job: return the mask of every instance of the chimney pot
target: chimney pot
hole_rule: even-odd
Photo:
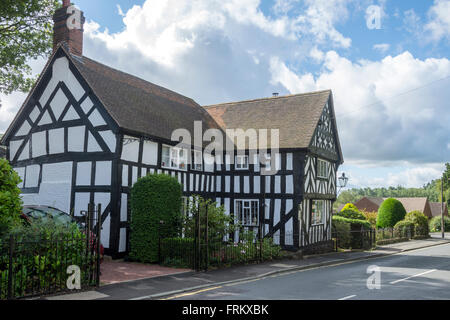
[[[70,5],[70,0],[63,0],[63,7],[69,7]]]
[[[273,95],[273,97],[276,97],[280,94],[278,92],[274,92]]]

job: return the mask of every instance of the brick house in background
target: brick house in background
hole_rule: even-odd
[[[405,208],[406,212],[417,211],[423,212],[425,216],[429,218],[433,217],[431,208],[430,203],[426,197],[411,197],[409,198],[394,198],[401,202]],[[377,211],[382,202],[388,198],[376,197],[363,197],[358,201],[353,204],[360,210],[363,210],[371,212],[373,211]],[[440,216],[440,210],[439,213]]]
[[[430,206],[432,217],[440,216],[441,214],[441,203],[439,202],[430,202]],[[444,203],[444,211],[443,209],[444,216],[448,216],[448,208],[446,203]]]

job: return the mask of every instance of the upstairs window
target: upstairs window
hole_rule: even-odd
[[[327,176],[328,166],[328,162],[320,159],[317,159],[317,174],[318,178],[325,178],[326,180]]]
[[[163,145],[162,148],[162,153],[161,166],[165,168],[172,169],[186,170],[187,158],[187,152],[185,149],[174,147]]]
[[[192,170],[201,171],[202,169],[202,153],[201,151],[193,150],[192,155],[192,162],[191,166]]]
[[[249,168],[249,162],[248,155],[237,155],[236,158],[236,164],[235,168],[238,170],[248,170]]]
[[[236,200],[235,204],[236,212],[236,216],[243,226],[258,226],[259,216],[259,200]]]

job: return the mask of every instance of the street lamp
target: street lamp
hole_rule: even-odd
[[[338,192],[339,193],[341,189],[345,187],[346,186],[348,181],[348,177],[345,176],[345,173],[342,173],[342,176],[338,178],[339,189]]]
[[[444,213],[444,198],[443,194],[444,182],[444,177],[442,177],[441,182],[441,230],[443,240],[445,237],[445,230]],[[448,181],[450,181],[450,178],[448,178]]]

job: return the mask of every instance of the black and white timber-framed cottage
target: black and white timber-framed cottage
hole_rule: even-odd
[[[89,202],[102,203],[102,242],[108,255],[119,256],[127,252],[129,216],[128,197],[131,186],[138,178],[154,172],[170,174],[181,182],[185,198],[198,194],[212,199],[224,207],[228,214],[233,213],[245,227],[263,230],[265,236],[273,236],[276,242],[287,248],[299,248],[309,242],[306,238],[310,226],[321,226],[320,240],[330,240],[332,203],[336,200],[336,172],[343,159],[337,131],[331,90],[294,95],[253,100],[202,107],[191,99],[151,83],[101,64],[82,55],[83,29],[68,29],[65,22],[69,18],[68,1],[64,1],[64,6],[55,13],[54,51],[37,82],[0,142],[7,147],[7,157],[22,179],[23,203],[48,205],[77,214],[86,209]],[[249,160],[249,149],[232,161],[226,155],[211,165],[202,160],[202,147],[192,150],[175,148],[176,142],[170,140],[174,129],[184,128],[194,132],[194,121],[201,121],[203,129],[279,129],[280,142],[278,152],[271,155],[278,170],[276,175],[262,175],[262,165]],[[192,164],[187,161],[186,152],[192,153]]]

